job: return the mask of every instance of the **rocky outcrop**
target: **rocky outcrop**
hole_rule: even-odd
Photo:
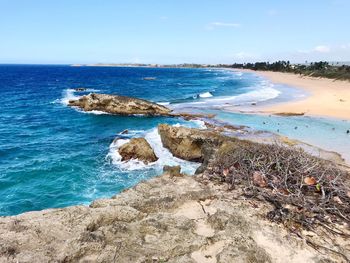
[[[263,219],[263,215],[271,208],[267,205],[251,200],[239,199],[234,191],[228,191],[223,187],[211,183],[203,184],[194,176],[174,177],[163,175],[142,183],[110,199],[97,200],[89,206],[76,206],[60,209],[53,209],[22,214],[18,216],[0,218],[0,262],[118,262],[178,262],[199,263],[222,262],[287,262],[329,262],[342,261],[341,255],[331,252],[322,254],[306,245],[303,240],[285,231],[282,227]],[[343,242],[342,253],[347,253],[350,242]],[[320,238],[310,232],[309,235],[312,240]]]
[[[165,124],[160,124],[158,127],[158,131],[160,135],[163,146],[170,150],[173,155],[177,157],[185,160],[202,162],[205,158],[203,149],[209,144],[213,146],[220,144],[225,138],[218,133],[213,131],[195,129],[183,127],[172,126]]]
[[[119,153],[122,157],[122,161],[127,161],[131,159],[136,159],[142,161],[146,164],[157,161],[158,159],[149,143],[143,138],[133,138],[127,143],[122,145],[118,150]]]
[[[175,166],[171,166],[165,165],[163,168],[163,173],[172,176],[170,177],[179,176],[183,176],[183,174],[181,174],[181,166],[179,165]]]
[[[179,158],[191,161],[202,162],[201,166],[196,171],[196,175],[205,171],[212,157],[222,144],[226,142],[232,143],[238,147],[250,147],[254,144],[276,144],[291,148],[297,149],[301,148],[310,155],[333,162],[350,170],[348,165],[344,161],[338,153],[327,151],[300,141],[288,139],[286,137],[271,133],[265,132],[247,132],[241,133],[243,127],[227,126],[228,125],[220,126],[206,125],[210,129],[203,130],[199,129],[175,126],[171,126],[166,124],[162,124],[158,126],[158,131],[161,137],[162,144],[166,148],[175,156]]]
[[[155,103],[140,99],[122,96],[116,95],[100,94],[92,93],[75,100],[68,101],[70,106],[78,107],[85,111],[91,111],[95,110],[102,111],[113,114],[126,115],[133,115],[137,114],[148,115],[162,115],[167,116],[172,111],[164,106]]]

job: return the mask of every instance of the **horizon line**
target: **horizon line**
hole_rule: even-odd
[[[51,66],[71,66],[75,67],[94,66],[104,66],[112,65],[110,66],[118,65],[122,66],[133,65],[157,66],[182,65],[204,65],[208,66],[211,65],[215,66],[220,65],[246,64],[251,63],[272,63],[280,61],[288,61],[290,60],[285,60],[281,59],[283,60],[279,60],[269,61],[260,60],[253,62],[243,62],[221,63],[197,63],[193,62],[171,63],[131,63],[126,62],[120,63],[115,62],[111,63],[104,63],[100,62],[94,63],[5,63],[0,63],[1,66],[8,65],[36,65],[41,66],[39,65],[46,66],[44,65]],[[289,64],[308,64],[316,62],[320,62],[337,63],[345,63],[349,64],[350,62],[350,61],[340,61],[320,60],[314,61],[296,62],[292,62]]]

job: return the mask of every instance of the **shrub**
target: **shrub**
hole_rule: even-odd
[[[238,186],[242,188],[245,196],[263,199],[273,204],[275,209],[268,214],[268,218],[274,221],[286,223],[295,228],[301,226],[309,230],[313,228],[314,224],[322,225],[334,233],[344,234],[340,229],[327,227],[331,223],[350,223],[350,202],[349,173],[345,170],[330,162],[307,154],[301,149],[295,149],[277,145],[269,145],[253,143],[241,143],[227,142],[221,146],[208,166],[205,173],[212,180],[228,183],[232,189]]]

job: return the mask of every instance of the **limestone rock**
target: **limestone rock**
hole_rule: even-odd
[[[118,149],[119,153],[122,157],[122,161],[126,161],[132,159],[137,159],[144,162],[146,164],[157,161],[158,159],[149,143],[143,138],[132,138],[129,142],[123,145]]]
[[[202,149],[204,145],[208,144],[219,145],[223,140],[225,138],[218,133],[210,131],[204,130],[195,129],[183,127],[178,127],[172,126],[165,124],[160,124],[158,127],[158,131],[160,135],[163,146],[170,150],[173,155],[177,157],[185,160],[203,162],[204,156]]]
[[[330,252],[323,254],[306,245],[302,239],[290,234],[286,230],[263,219],[268,207],[261,205],[257,208],[245,200],[233,198],[233,192],[228,192],[220,186],[212,184],[204,185],[194,176],[172,177],[164,175],[142,183],[117,195],[111,199],[103,199],[95,201],[89,206],[76,206],[32,212],[10,217],[0,217],[0,262],[16,263],[45,262],[163,262],[190,262],[194,263],[215,262],[295,262],[345,262],[338,254]],[[349,243],[345,237],[341,252],[349,257]],[[307,238],[314,241],[318,236]],[[332,246],[333,250],[338,246]]]
[[[164,106],[155,103],[140,99],[122,96],[116,95],[100,94],[92,93],[75,100],[69,101],[69,106],[73,106],[78,107],[85,111],[91,111],[95,110],[102,111],[113,114],[126,115],[142,114],[145,115],[161,115],[168,116],[171,110]]]
[[[178,176],[183,176],[183,174],[181,174],[181,167],[180,165],[174,166],[170,166],[166,165],[163,167],[163,171],[165,174],[169,174],[171,177]]]

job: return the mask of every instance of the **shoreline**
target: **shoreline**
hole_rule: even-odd
[[[300,99],[287,102],[279,102],[265,106],[257,106],[257,112],[268,113],[303,113],[306,115],[322,117],[327,117],[350,120],[350,82],[346,81],[321,78],[317,78],[305,76],[301,76],[293,73],[276,72],[268,71],[257,71],[241,69],[234,70],[236,71],[249,72],[254,73],[267,79],[276,84],[282,84],[301,89],[309,93],[309,96]]]
[[[293,212],[296,206],[290,203],[288,194],[280,195],[278,203],[292,217],[284,218],[276,216],[276,205],[265,198],[254,198],[246,195],[243,189],[258,190],[268,197],[275,196],[274,190],[267,180],[274,183],[273,187],[285,187],[284,175],[269,177],[260,175],[259,170],[251,174],[245,172],[245,159],[236,166],[234,156],[227,158],[222,154],[234,150],[240,151],[239,156],[250,156],[250,151],[243,148],[249,147],[253,150],[263,146],[253,141],[238,141],[237,138],[222,134],[223,130],[204,130],[178,127],[162,124],[158,129],[164,145],[173,154],[185,160],[201,157],[201,171],[193,176],[184,174],[174,170],[164,170],[163,174],[137,184],[109,198],[96,199],[88,206],[77,205],[68,207],[28,212],[13,216],[0,217],[0,239],[2,243],[0,254],[0,262],[62,261],[69,262],[116,262],[149,262],[215,262],[207,258],[220,258],[225,262],[244,261],[248,258],[255,262],[262,258],[270,262],[280,262],[287,258],[292,262],[300,262],[303,258],[309,262],[330,261],[341,262],[349,257],[349,246],[345,245],[348,231],[335,221],[323,227],[315,224],[311,236],[306,228],[295,229],[283,223],[298,224],[300,216],[312,209],[305,206],[305,212],[300,210],[295,217]],[[296,155],[298,151],[288,152],[276,145],[259,152],[257,156],[269,156],[275,160],[281,160],[282,169],[289,169],[290,161],[299,163],[316,161],[314,167],[308,167],[311,175],[322,178],[317,172],[320,168],[329,168],[327,161],[318,161],[309,155]],[[292,160],[274,156],[272,149],[279,151],[282,155],[294,153]],[[223,177],[237,176],[247,180],[252,175],[252,180],[237,181],[223,180]],[[235,171],[220,165],[226,160],[234,163]],[[345,235],[326,235],[332,226]],[[345,171],[334,167],[339,176],[346,176]],[[290,169],[290,176],[299,176],[301,172]],[[207,148],[213,154],[210,158],[204,147],[211,145],[213,151]],[[290,181],[286,187],[299,186],[299,182]],[[270,166],[269,158],[258,165]],[[284,142],[292,147],[293,142],[288,140]],[[306,199],[315,198],[303,194]],[[341,208],[343,203],[338,203],[334,203]],[[329,246],[342,249],[328,249]],[[315,249],[315,245],[325,250]]]

